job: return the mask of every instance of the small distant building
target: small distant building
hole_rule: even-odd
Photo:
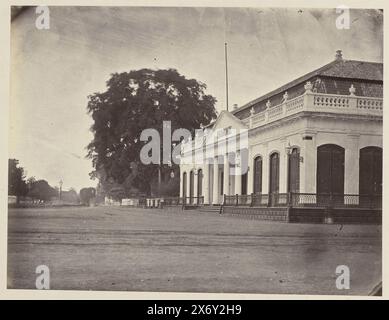
[[[119,206],[121,205],[121,201],[113,199],[113,198],[106,196],[105,196],[104,200],[104,204],[107,205],[115,206]]]
[[[9,195],[8,196],[8,204],[16,204],[17,202],[17,196]]]
[[[139,198],[126,198],[121,200],[121,205],[124,206],[138,206],[139,204]]]

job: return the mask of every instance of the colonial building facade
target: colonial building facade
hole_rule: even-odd
[[[218,130],[225,130],[224,141],[227,145],[234,135],[234,130],[248,130],[248,144],[243,146],[237,143],[237,149],[232,151],[226,148],[214,146],[201,136],[183,143],[181,149],[182,162],[180,166],[181,181],[180,196],[190,202],[200,202],[206,205],[246,204],[271,207],[286,204],[289,194],[297,195],[293,200],[295,204],[317,204],[328,196],[340,196],[340,202],[357,206],[361,204],[365,195],[380,195],[382,191],[383,85],[383,64],[343,59],[339,50],[334,61],[230,112],[222,111],[216,121],[203,130],[211,130],[206,135]],[[212,146],[213,153],[205,153],[204,161],[193,161],[193,156],[197,148],[207,149]],[[248,170],[238,169],[245,167],[242,162],[246,162]],[[231,166],[237,169],[232,176]]]

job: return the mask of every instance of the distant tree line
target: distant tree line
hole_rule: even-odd
[[[25,198],[28,197],[33,202],[46,202],[54,200],[61,200],[62,202],[76,204],[81,203],[88,206],[93,199],[94,199],[96,192],[95,188],[84,188],[80,190],[80,194],[78,195],[76,189],[71,188],[67,191],[59,190],[59,187],[52,187],[46,180],[33,177],[26,178],[26,174],[24,168],[19,165],[19,160],[15,159],[8,159],[8,196],[16,196],[16,202],[19,203],[21,198]]]

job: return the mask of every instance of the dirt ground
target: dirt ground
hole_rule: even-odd
[[[154,209],[139,209],[119,207],[97,207],[89,208],[33,209],[10,209],[8,225],[8,288],[35,289],[36,266],[47,265],[50,270],[50,289],[188,292],[328,294],[366,295],[381,279],[381,226],[365,225],[333,225],[291,224],[226,217],[217,214],[188,211],[177,213]],[[351,274],[349,290],[337,290],[335,283],[337,277],[335,270],[338,265],[348,265]]]

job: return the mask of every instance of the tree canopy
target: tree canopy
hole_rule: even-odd
[[[40,200],[45,201],[49,201],[53,197],[58,196],[56,189],[55,189],[49,185],[49,183],[45,180],[35,180],[30,183],[29,185],[29,189],[30,187],[28,194],[31,198]]]
[[[83,205],[89,205],[91,200],[96,196],[96,189],[92,187],[88,187],[90,188],[83,188],[81,189],[79,195],[80,193],[80,200]]]
[[[19,161],[16,159],[9,159],[8,162],[8,195],[13,195],[18,197],[20,196],[24,196],[27,194],[28,190],[27,185],[25,179],[25,175],[24,168],[19,166]]]
[[[185,128],[193,132],[202,125],[208,125],[216,116],[215,106],[216,99],[212,96],[205,93],[206,85],[194,79],[187,79],[174,69],[162,70],[143,69],[134,71],[112,74],[107,83],[106,92],[93,94],[88,97],[87,109],[94,122],[91,128],[94,138],[88,146],[88,157],[92,159],[95,170],[91,173],[91,177],[98,177],[106,191],[121,188],[127,192],[132,188],[136,188],[141,192],[150,194],[152,181],[157,177],[158,170],[167,166],[157,165],[145,165],[141,163],[139,157],[140,151],[146,142],[140,140],[141,132],[145,129],[152,128],[158,131],[162,138],[162,131],[163,121],[171,121],[171,130]]]

